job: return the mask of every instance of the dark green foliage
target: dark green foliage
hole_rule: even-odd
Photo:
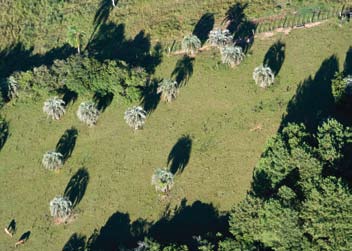
[[[342,181],[335,178],[327,178],[320,181],[319,185],[309,193],[300,213],[300,218],[304,221],[303,226],[304,231],[312,241],[315,250],[350,250],[352,243],[352,197],[351,192]]]
[[[7,121],[3,118],[0,115],[0,151],[6,142],[9,135],[9,125]]]
[[[344,79],[344,73],[342,72],[336,72],[333,80],[332,81],[332,93],[336,103],[342,103],[345,98],[346,93],[345,92],[346,87],[346,83]]]

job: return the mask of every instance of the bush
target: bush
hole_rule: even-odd
[[[142,129],[146,119],[146,112],[142,107],[138,106],[133,106],[135,107],[128,108],[125,112],[124,118],[126,122],[129,126],[135,130],[140,129]]]
[[[42,164],[46,169],[51,170],[56,170],[60,169],[63,165],[63,156],[61,153],[53,151],[48,151],[43,155]]]
[[[159,168],[157,169],[156,169],[152,177],[152,182],[151,182],[155,187],[156,191],[159,191],[163,193],[166,193],[170,191],[174,184],[174,175],[169,171],[165,169]]]
[[[227,29],[221,30],[220,28],[216,28],[212,30],[211,30],[209,34],[209,37],[208,42],[211,46],[215,46],[220,48],[227,46],[231,44],[233,40],[233,37]]]
[[[264,88],[268,87],[274,83],[275,76],[270,67],[264,66],[260,66],[255,68],[253,74],[253,78],[258,86]]]
[[[182,50],[186,52],[184,53],[190,54],[192,55],[196,53],[201,46],[201,42],[198,38],[197,36],[193,35],[188,35],[184,37],[182,41]]]
[[[15,76],[10,76],[2,81],[1,84],[1,89],[2,95],[5,99],[10,100],[11,100],[14,98],[18,97],[18,91],[19,87],[18,83],[14,77]]]
[[[241,47],[235,46],[227,46],[221,49],[222,64],[223,63],[229,65],[232,67],[233,67],[240,64],[244,58],[244,56],[245,56]]]
[[[92,126],[96,124],[100,114],[99,110],[97,109],[95,104],[93,103],[95,102],[87,101],[89,102],[84,102],[80,104],[76,114],[80,121],[88,125],[88,126]]]
[[[344,75],[341,71],[341,73],[336,73],[334,78],[332,81],[332,93],[336,103],[340,104],[346,101],[347,97],[351,97],[352,93],[352,76],[350,76],[344,77]]]
[[[175,99],[178,93],[178,85],[176,81],[169,79],[163,79],[158,85],[157,92],[158,94],[161,93],[161,97],[164,101],[169,102],[170,102]]]
[[[65,103],[63,100],[56,97],[52,98],[51,98],[44,102],[43,111],[44,112],[50,117],[54,120],[59,120],[65,113]]]
[[[59,221],[59,222],[67,220],[71,215],[72,211],[72,203],[68,198],[60,196],[55,196],[50,202],[50,213],[53,218],[54,216],[55,221]]]

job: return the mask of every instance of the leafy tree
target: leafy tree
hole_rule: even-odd
[[[18,92],[19,86],[14,76],[11,76],[3,80],[1,84],[2,84],[1,88],[3,93],[3,96],[9,100],[11,100],[17,97],[18,97]]]
[[[75,26],[70,26],[69,28],[68,26],[67,37],[67,42],[72,46],[77,48],[78,55],[79,53],[80,55],[82,45],[83,43],[83,38],[85,35],[86,34],[82,31],[78,31],[80,30]]]
[[[159,191],[163,193],[167,193],[170,191],[174,184],[174,175],[169,171],[165,169],[159,168],[157,169],[156,169],[152,177],[152,185],[154,185],[157,192],[158,191]]]
[[[229,31],[230,30],[225,29],[223,30],[219,28],[214,28],[216,29],[211,30],[209,34],[208,42],[211,46],[215,46],[221,49],[222,48],[231,44],[233,40],[233,37]]]
[[[43,111],[44,112],[54,120],[59,120],[65,113],[66,112],[65,107],[65,103],[63,100],[56,97],[48,99],[44,102]]]
[[[300,217],[303,221],[303,227],[305,234],[309,236],[314,246],[314,250],[349,250],[352,245],[352,197],[351,192],[341,180],[333,177],[329,177],[320,181],[319,185],[309,193],[302,207]]]
[[[61,153],[53,151],[48,151],[43,155],[42,164],[46,169],[51,170],[56,170],[60,169],[63,165],[63,156]]]
[[[161,96],[164,101],[169,102],[170,102],[175,99],[178,93],[178,84],[176,81],[169,79],[163,79],[158,85],[157,92],[158,94],[161,93]]]
[[[332,93],[336,103],[340,104],[346,101],[346,99],[352,95],[352,76],[349,76],[345,77],[343,72],[337,72],[335,75],[334,79],[332,81]]]
[[[260,66],[255,68],[253,74],[253,78],[258,86],[264,88],[268,87],[274,83],[275,76],[270,67],[264,66]]]
[[[142,107],[138,106],[133,106],[135,107],[128,108],[125,112],[124,118],[126,122],[129,126],[135,130],[142,129],[145,123],[147,113],[146,112]]]
[[[55,222],[60,223],[67,220],[71,215],[72,213],[72,204],[70,200],[68,198],[60,196],[55,196],[50,202],[50,213],[52,217],[54,217]]]
[[[76,114],[80,121],[88,125],[88,126],[92,126],[96,124],[100,114],[99,110],[97,109],[95,104],[91,101],[87,101],[89,102],[84,102],[80,104]]]
[[[184,37],[182,41],[182,50],[186,52],[188,54],[193,55],[199,50],[201,46],[201,42],[197,36],[191,34]]]
[[[221,51],[222,63],[230,65],[231,67],[235,67],[235,66],[240,64],[244,58],[245,55],[244,54],[241,47],[237,46],[227,46],[221,49]]]

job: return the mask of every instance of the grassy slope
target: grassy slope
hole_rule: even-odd
[[[262,151],[265,141],[276,132],[287,103],[294,93],[298,83],[316,71],[324,59],[336,53],[342,64],[352,36],[348,31],[351,27],[338,28],[336,24],[329,23],[309,30],[295,30],[288,37],[281,37],[286,44],[286,59],[279,75],[279,80],[274,87],[265,91],[256,88],[251,78],[253,68],[261,63],[266,51],[279,37],[263,41],[256,41],[253,47],[253,53],[236,69],[216,68],[220,57],[216,52],[206,52],[196,57],[194,68],[194,73],[187,85],[181,89],[179,98],[172,104],[160,103],[156,110],[148,119],[144,130],[134,133],[127,127],[123,120],[123,113],[126,107],[114,100],[101,117],[97,126],[91,129],[79,123],[74,114],[80,101],[71,106],[63,119],[56,122],[48,121],[42,111],[42,102],[10,105],[3,111],[10,122],[11,135],[0,154],[0,182],[2,189],[0,196],[0,223],[3,227],[14,217],[18,223],[18,234],[28,230],[33,231],[30,240],[21,250],[41,250],[44,246],[48,250],[60,250],[73,232],[78,232],[89,236],[95,228],[99,229],[115,211],[128,212],[132,220],[141,217],[156,221],[169,202],[176,206],[184,197],[190,203],[196,200],[212,203],[221,210],[229,210],[232,205],[243,198],[250,185],[252,170]],[[168,155],[172,147],[183,134],[191,134],[193,143],[190,161],[184,172],[176,178],[175,188],[169,201],[160,201],[149,181],[154,169],[166,165]],[[56,195],[62,194],[70,178],[80,167],[86,167],[91,176],[85,196],[76,209],[79,218],[73,223],[66,226],[54,226],[49,216],[48,202]],[[61,135],[72,126],[78,127],[79,135],[73,154],[60,173],[52,173],[43,169],[40,164],[43,152],[54,148]],[[165,77],[171,73],[178,57],[165,57],[163,63],[157,70],[156,76]],[[12,250],[14,241],[3,235],[0,240],[0,250]],[[256,124],[261,124],[263,129],[259,131],[250,131]],[[264,110],[257,112],[253,110],[262,101]]]

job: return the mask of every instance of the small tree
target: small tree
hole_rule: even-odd
[[[67,35],[67,42],[72,46],[77,48],[78,55],[79,53],[80,55],[82,45],[83,43],[83,38],[85,34],[84,32],[78,30],[77,27],[73,26],[71,26],[68,28]]]
[[[61,196],[55,196],[50,202],[50,213],[56,223],[60,223],[64,222],[71,216],[72,212],[72,203],[68,198]]]
[[[219,47],[221,50],[221,48],[231,44],[233,40],[233,37],[227,29],[221,30],[220,28],[216,28],[212,30],[211,30],[209,34],[208,43],[212,46]]]
[[[135,130],[140,129],[142,129],[145,122],[147,113],[146,112],[142,107],[138,106],[133,106],[135,107],[128,108],[125,112],[124,118],[126,122],[129,126]]]
[[[182,50],[186,52],[187,54],[194,55],[198,50],[201,46],[201,42],[197,36],[191,34],[184,37],[182,41]]]
[[[265,88],[273,84],[274,82],[275,77],[270,67],[265,66],[261,65],[261,66],[255,68],[253,74],[253,78],[258,86]]]
[[[344,76],[343,72],[337,72],[335,75],[333,80],[332,81],[332,93],[334,97],[336,103],[342,103],[347,100],[346,99],[347,97],[352,95],[352,76],[350,76],[344,77]]]
[[[87,101],[89,102],[84,102],[80,104],[76,114],[80,121],[88,125],[88,126],[92,126],[96,124],[100,114],[99,110],[97,109],[95,104],[91,101]]]
[[[170,191],[174,184],[174,176],[171,172],[166,169],[159,168],[157,169],[156,169],[152,177],[152,182],[151,182],[155,187],[156,191],[159,191],[163,193],[167,193]]]
[[[52,98],[51,98],[44,102],[43,111],[44,112],[50,117],[54,120],[59,120],[65,113],[65,103],[63,100],[56,97]]]
[[[2,84],[1,89],[3,90],[3,94],[8,100],[12,100],[13,98],[18,97],[18,91],[19,87],[17,82],[15,78],[12,76],[9,77],[3,80],[1,84]]]
[[[63,164],[63,156],[61,153],[53,151],[48,151],[43,155],[42,164],[46,169],[51,170],[57,170],[61,168]]]
[[[244,58],[245,55],[244,54],[241,47],[237,46],[227,46],[221,49],[221,51],[222,63],[230,65],[231,67],[235,67],[235,66],[240,64]]]
[[[160,82],[158,86],[157,91],[158,94],[161,93],[161,96],[164,101],[169,102],[170,102],[175,99],[178,93],[178,85],[176,81],[169,79],[164,79],[164,80]]]

